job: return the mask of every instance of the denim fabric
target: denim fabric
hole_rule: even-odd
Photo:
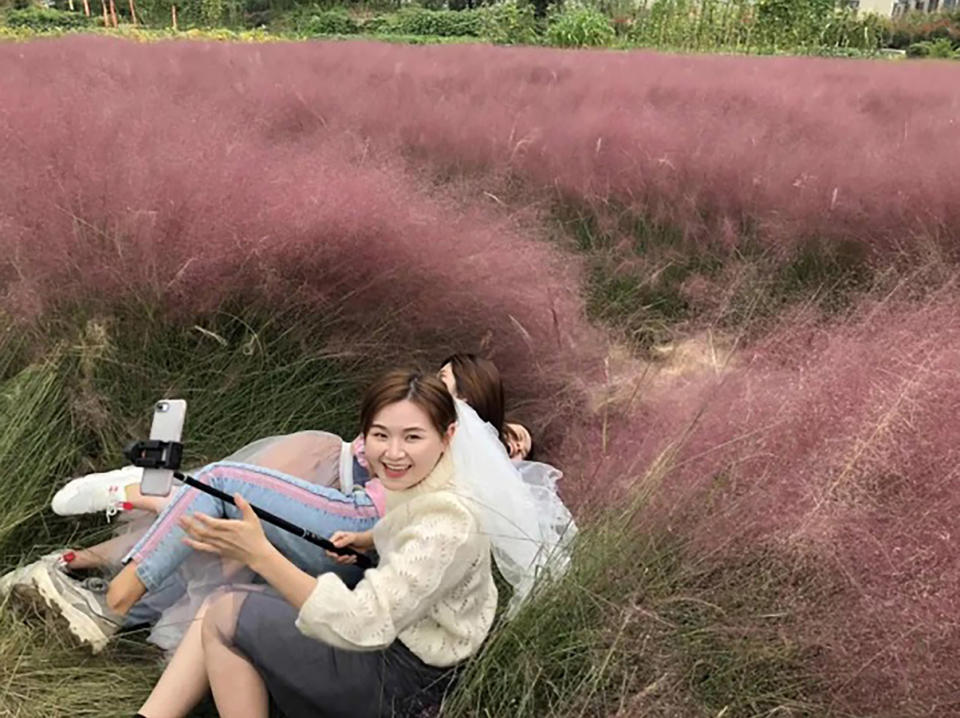
[[[370,496],[360,489],[347,495],[333,489],[317,485],[274,471],[255,466],[230,462],[219,462],[206,467],[195,476],[198,480],[230,495],[238,493],[252,504],[305,528],[322,537],[328,537],[337,530],[362,531],[370,529],[380,517],[380,511]],[[182,542],[185,533],[178,523],[183,516],[200,513],[219,518],[240,518],[240,513],[234,506],[191,487],[184,485],[124,560],[137,561],[137,575],[149,591],[159,590],[193,549]],[[312,575],[331,570],[338,566],[320,547],[263,521],[264,532],[272,544],[295,565]]]

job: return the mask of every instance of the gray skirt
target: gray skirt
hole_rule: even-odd
[[[398,640],[384,650],[369,652],[343,650],[305,636],[294,626],[298,611],[275,592],[251,592],[245,599],[237,619],[234,646],[251,661],[265,681],[273,704],[284,718],[341,718],[417,717],[431,714],[430,708],[438,705],[454,679],[455,670],[426,665]]]

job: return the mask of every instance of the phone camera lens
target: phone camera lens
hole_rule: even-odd
[[[166,412],[169,408],[169,403],[161,401],[156,404],[156,411],[161,413]]]

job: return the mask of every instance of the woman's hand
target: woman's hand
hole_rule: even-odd
[[[242,520],[218,519],[199,513],[180,519],[180,525],[188,535],[182,541],[196,550],[217,554],[223,557],[239,561],[250,567],[259,564],[275,550],[266,537],[259,519],[248,502],[240,494],[234,494],[235,504],[242,514]]]
[[[371,530],[362,532],[337,531],[331,536],[330,541],[339,548],[349,547],[362,552],[371,549],[374,545]],[[327,551],[327,555],[329,556],[339,564],[352,564],[356,563],[356,556],[352,555],[342,555]]]

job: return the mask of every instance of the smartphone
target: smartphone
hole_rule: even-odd
[[[153,419],[149,438],[153,440],[180,442],[184,424],[187,404],[185,400],[171,400],[165,399],[157,402],[154,407]],[[154,496],[168,496],[173,486],[174,477],[172,469],[152,469],[146,468],[140,484],[140,490],[143,495]]]

